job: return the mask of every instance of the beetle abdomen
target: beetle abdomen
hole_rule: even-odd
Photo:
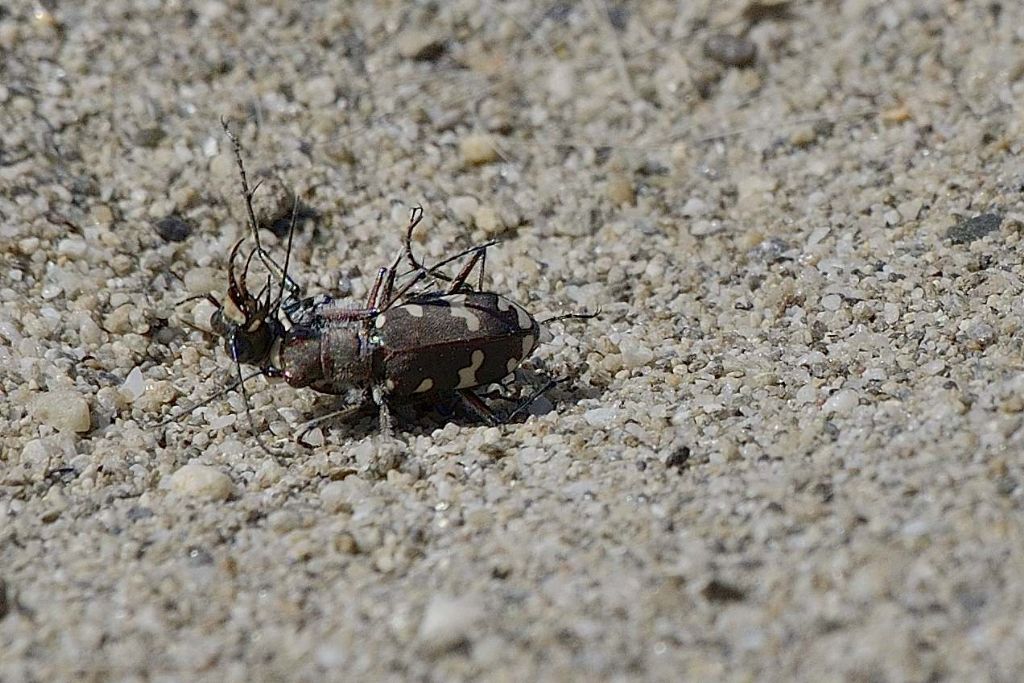
[[[449,295],[430,295],[413,298],[377,316],[375,325],[381,351],[383,379],[392,396],[437,395],[497,382],[513,371],[535,348],[539,334],[539,325],[523,308],[503,297],[490,292],[466,292]]]

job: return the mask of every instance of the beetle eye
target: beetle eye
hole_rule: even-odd
[[[209,325],[212,331],[219,336],[226,337],[229,331],[228,326],[224,319],[223,313],[221,309],[217,309],[212,313],[209,321]]]

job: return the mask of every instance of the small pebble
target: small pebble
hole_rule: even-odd
[[[990,213],[977,216],[962,222],[952,227],[947,231],[946,236],[954,244],[966,244],[983,237],[995,231],[1001,226],[1002,216],[995,213]]]
[[[842,303],[842,297],[837,294],[829,294],[821,298],[821,305],[824,310],[835,311],[841,307]]]
[[[833,414],[842,415],[846,414],[859,405],[859,395],[854,389],[842,389],[835,393],[826,400],[822,407],[823,414]]]
[[[157,233],[167,242],[181,242],[187,239],[192,233],[192,227],[188,222],[176,215],[170,215],[155,222],[154,227]]]
[[[43,393],[33,398],[30,404],[30,412],[35,419],[56,429],[62,431],[81,433],[88,432],[91,424],[90,409],[87,399],[74,390],[57,390]]]
[[[286,533],[302,526],[302,517],[294,511],[281,509],[271,512],[267,517],[267,524],[269,528],[278,533]]]
[[[69,237],[61,240],[58,244],[58,253],[73,258],[79,258],[85,255],[88,249],[86,241],[77,237]]]
[[[321,75],[296,84],[295,91],[296,99],[305,104],[314,107],[325,107],[334,103],[337,96],[335,79],[328,75]]]
[[[447,48],[447,41],[440,35],[418,29],[411,29],[401,33],[396,39],[397,52],[402,58],[420,61],[434,61],[443,56]]]
[[[682,215],[689,217],[697,217],[702,216],[708,213],[709,207],[705,201],[695,197],[692,197],[687,200],[682,209]]]
[[[184,283],[187,290],[190,294],[205,294],[216,290],[224,285],[226,278],[222,271],[208,267],[197,267],[188,270],[184,275]]]
[[[488,235],[494,235],[502,231],[505,227],[503,221],[495,209],[489,206],[480,206],[473,215],[473,221],[478,228]]]
[[[350,502],[352,494],[350,485],[346,484],[344,480],[332,481],[323,486],[320,492],[320,498],[322,503],[326,509],[332,512],[337,512],[351,508]]]
[[[766,198],[766,194],[773,191],[777,188],[778,184],[776,179],[766,176],[749,176],[738,180],[737,185],[738,195],[737,202],[740,207],[750,209],[757,208],[763,204]]]
[[[607,407],[603,408],[597,408],[589,410],[583,414],[583,418],[590,426],[601,428],[609,428],[618,416],[619,412],[617,408]]]
[[[131,370],[122,386],[122,390],[129,401],[134,401],[141,397],[145,392],[145,379],[140,368],[137,366]]]
[[[709,58],[724,65],[732,67],[745,67],[753,65],[757,56],[757,49],[755,44],[747,38],[725,34],[715,34],[707,39],[704,45],[704,54]]]
[[[463,161],[468,165],[479,165],[493,162],[499,158],[496,142],[492,136],[485,134],[469,134],[460,141],[459,148]]]
[[[180,468],[170,476],[169,487],[172,492],[185,497],[216,501],[225,500],[231,496],[233,488],[231,479],[215,467],[199,464],[189,464]]]
[[[455,220],[465,225],[472,225],[475,215],[479,208],[479,203],[477,199],[471,196],[462,195],[451,198],[448,203],[448,208]]]
[[[804,147],[809,145],[814,142],[817,136],[814,127],[809,124],[796,127],[790,134],[789,140],[792,145],[799,147]]]
[[[561,103],[570,101],[572,99],[575,89],[576,76],[573,68],[570,64],[564,63],[559,63],[550,69],[548,76],[547,85],[551,100],[555,103]]]
[[[138,130],[134,137],[134,144],[139,147],[150,149],[157,147],[166,136],[166,132],[161,127],[148,127]]]
[[[635,188],[634,184],[629,178],[624,175],[615,175],[609,178],[606,188],[606,194],[611,201],[618,205],[632,205],[635,201]]]
[[[637,340],[632,340],[628,343],[621,345],[621,356],[623,365],[629,369],[635,369],[649,365],[653,360],[655,356],[654,351]]]
[[[436,655],[442,654],[468,642],[475,631],[475,627],[484,614],[483,608],[479,601],[471,597],[438,596],[432,598],[426,609],[420,625],[417,638],[421,649],[426,653]]]

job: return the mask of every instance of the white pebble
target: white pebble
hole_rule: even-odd
[[[849,413],[852,409],[859,405],[859,395],[854,389],[842,389],[831,396],[827,399],[822,407],[823,413],[841,415]]]
[[[214,268],[204,267],[197,267],[186,271],[183,279],[187,290],[190,294],[204,294],[218,289],[222,284],[224,280],[223,273]]]
[[[618,409],[610,407],[599,408],[592,409],[583,414],[583,418],[589,425],[600,428],[609,428],[618,416]]]
[[[233,486],[230,477],[214,467],[200,464],[189,464],[180,468],[170,476],[169,487],[171,491],[181,496],[218,501],[227,499],[231,495]]]
[[[749,209],[759,207],[765,200],[767,193],[774,191],[777,187],[778,181],[772,177],[764,176],[752,176],[741,179],[737,184],[738,196],[737,203],[739,207]]]
[[[495,209],[489,206],[481,206],[473,213],[473,221],[477,227],[485,233],[491,235],[498,233],[504,229],[504,224],[501,218]]]
[[[471,196],[467,196],[463,195],[454,197],[448,201],[448,207],[455,219],[459,222],[465,225],[472,225],[475,213],[479,210],[479,203],[477,199]]]
[[[842,304],[842,298],[837,294],[830,294],[822,297],[821,302],[822,308],[829,311],[835,311],[839,309]]]
[[[322,503],[326,509],[332,512],[336,512],[350,508],[351,487],[343,480],[328,482],[320,491],[320,498]]]
[[[267,524],[269,528],[278,533],[286,533],[302,526],[302,518],[294,511],[281,509],[282,510],[276,510],[270,513],[267,518]]]
[[[465,163],[471,165],[478,165],[488,163],[498,159],[498,154],[496,144],[492,136],[485,134],[471,134],[464,138],[460,142],[460,153]]]
[[[479,601],[470,597],[435,596],[427,606],[418,631],[418,641],[423,651],[432,654],[440,654],[450,650],[468,641],[475,630],[475,626],[484,614],[483,608]]]
[[[214,430],[222,430],[236,423],[237,417],[233,412],[225,415],[211,418],[208,421],[210,428]]]
[[[700,199],[692,196],[684,205],[682,209],[682,216],[695,217],[702,216],[708,213],[709,207],[707,203]]]
[[[553,102],[558,103],[567,102],[572,99],[574,92],[576,79],[574,70],[570,63],[561,62],[555,65],[550,71],[548,75],[547,85],[549,93]]]
[[[655,356],[654,351],[636,340],[631,340],[626,343],[620,345],[622,362],[625,367],[630,369],[634,369],[646,366],[652,362]]]
[[[61,431],[70,431],[81,433],[89,431],[91,422],[89,404],[86,398],[74,390],[57,390],[43,393],[33,398],[30,405],[30,412],[39,421]]]
[[[122,390],[128,400],[133,402],[142,396],[146,392],[145,379],[140,368],[136,366],[131,370],[122,386]]]
[[[298,84],[295,90],[296,98],[305,104],[317,107],[322,107],[332,104],[336,98],[336,84],[334,79],[326,74]]]
[[[82,257],[87,252],[87,244],[82,238],[66,238],[59,241],[57,249],[59,254],[68,256],[74,258]]]

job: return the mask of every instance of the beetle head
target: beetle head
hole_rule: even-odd
[[[272,301],[269,284],[255,297],[246,287],[246,276],[254,252],[249,254],[242,272],[237,279],[233,267],[243,240],[239,240],[234,246],[230,254],[228,268],[228,301],[223,305],[211,296],[210,300],[216,308],[209,321],[211,330],[224,339],[224,347],[229,356],[238,363],[262,366],[267,364],[275,343],[284,333],[283,327],[276,316],[278,305]]]

